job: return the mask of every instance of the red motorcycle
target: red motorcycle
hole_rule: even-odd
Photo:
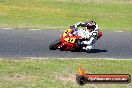
[[[81,36],[78,36],[70,35],[72,31],[72,29],[68,29],[62,34],[62,38],[55,41],[50,44],[49,47],[50,50],[56,50],[57,49],[66,51],[65,50],[75,51],[78,51],[82,49],[82,46],[79,45],[78,42],[79,41],[81,40]]]
[[[62,34],[62,38],[55,41],[50,44],[49,47],[50,50],[57,50],[55,49],[63,50],[78,51],[85,50],[82,48],[88,46],[84,44],[84,45],[78,43],[83,41],[87,39],[83,39],[81,36],[77,36],[76,34],[76,36],[72,34],[72,33],[74,29],[68,29]],[[99,32],[97,38],[98,40],[101,36],[102,38],[102,32]]]

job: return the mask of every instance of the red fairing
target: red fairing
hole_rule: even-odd
[[[77,43],[76,42],[74,43],[68,42],[70,41],[65,41],[66,38],[73,38],[77,39],[82,37],[80,36],[72,36],[74,35],[70,36],[68,35],[72,33],[70,32],[68,33],[67,34],[64,38],[63,35],[61,39],[62,44],[61,44],[57,47],[61,47],[65,46],[67,47],[63,50],[71,50],[74,46],[79,47]]]
[[[56,41],[50,44],[49,48],[50,50],[54,50],[58,49],[63,51],[64,50],[68,50],[75,51],[78,50],[76,51],[80,50],[78,51],[82,50],[85,45],[84,46],[80,45],[79,46],[79,42],[84,41],[80,39],[84,39],[80,36],[74,35],[71,33],[75,30],[71,29],[67,29],[67,31],[66,29],[62,35],[61,39],[59,39]],[[97,40],[102,37],[103,33],[101,32],[99,32],[97,38]]]

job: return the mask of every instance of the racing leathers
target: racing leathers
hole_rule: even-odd
[[[73,32],[72,34],[75,35],[81,36],[83,40],[83,41],[77,43],[80,45],[86,45],[82,48],[88,51],[92,49],[93,44],[102,36],[102,32],[99,32],[99,26],[97,24],[93,25],[90,29],[90,26],[88,29],[88,22],[82,23],[84,22],[79,22],[77,23],[72,26]],[[77,28],[81,26],[82,27],[87,27],[85,29],[79,28]]]

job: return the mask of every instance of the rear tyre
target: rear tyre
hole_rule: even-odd
[[[50,50],[56,50],[57,49],[59,44],[61,44],[61,43],[60,39],[59,39],[55,41],[50,44],[49,47]]]
[[[80,50],[80,48],[74,46],[71,50],[73,52],[79,52]]]

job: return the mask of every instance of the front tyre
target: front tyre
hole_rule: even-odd
[[[61,44],[61,43],[60,39],[59,39],[55,41],[50,44],[49,47],[50,50],[56,50],[57,49],[59,44]]]

